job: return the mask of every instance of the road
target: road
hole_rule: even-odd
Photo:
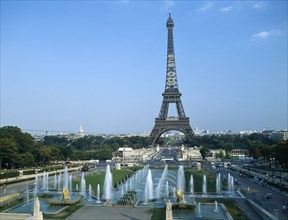
[[[288,197],[283,193],[281,193],[279,189],[274,187],[268,186],[262,186],[261,184],[255,183],[253,179],[251,178],[240,176],[238,172],[228,169],[223,168],[219,170],[221,174],[224,178],[227,177],[228,173],[229,173],[233,176],[236,183],[236,188],[239,189],[242,194],[248,199],[252,201],[275,216],[280,220],[288,219],[288,212],[283,212],[283,204],[288,205]],[[247,207],[247,202],[243,203],[243,201],[237,200],[238,205],[247,213],[251,220],[255,220],[257,218],[255,213],[253,214],[254,211]],[[269,194],[271,196],[268,200],[265,196]],[[217,171],[209,169],[210,172],[217,172]],[[258,216],[259,219],[263,219],[263,216]]]

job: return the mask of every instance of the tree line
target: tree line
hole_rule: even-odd
[[[126,137],[122,138],[118,137],[113,137],[105,138],[101,136],[87,136],[75,139],[71,139],[61,136],[45,136],[43,141],[35,141],[31,134],[22,132],[20,128],[12,126],[7,126],[0,128],[0,169],[4,168],[8,169],[21,167],[44,166],[48,164],[52,161],[65,160],[92,160],[90,159],[106,160],[112,158],[112,152],[116,152],[119,147],[127,147],[140,148],[147,147],[147,138],[137,136],[133,137]]]
[[[148,137],[133,136],[131,137],[119,137],[113,136],[109,137],[97,136],[85,136],[81,138],[71,139],[61,136],[45,136],[43,141],[35,141],[30,134],[22,132],[20,128],[11,126],[7,126],[0,128],[0,168],[12,168],[28,166],[40,166],[49,164],[50,161],[65,160],[88,160],[93,159],[104,160],[112,158],[112,153],[117,151],[119,147],[130,147],[134,149],[144,148],[148,148]],[[205,157],[205,151],[212,149],[223,149],[229,158],[229,152],[233,149],[248,149],[248,156],[252,157],[256,159],[263,158],[269,161],[272,159],[283,167],[288,167],[288,140],[284,141],[274,140],[263,134],[254,133],[250,135],[234,135],[236,134],[195,136],[191,142],[183,139],[183,143],[188,146],[195,146],[200,147],[203,157]],[[168,139],[166,138],[160,138],[159,143],[164,146]],[[174,143],[179,145],[180,143],[177,141]]]

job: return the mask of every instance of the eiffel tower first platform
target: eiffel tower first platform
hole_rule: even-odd
[[[175,61],[174,47],[173,36],[173,31],[174,23],[171,17],[171,13],[169,11],[169,17],[166,24],[168,31],[167,57],[166,80],[164,93],[162,93],[163,99],[162,104],[159,115],[155,120],[155,124],[150,134],[149,139],[149,144],[153,145],[157,144],[160,137],[164,132],[171,130],[176,130],[181,132],[185,134],[189,142],[192,140],[194,133],[189,123],[189,118],[185,114],[183,106],[181,100],[181,94],[178,88],[178,84],[177,79]],[[176,109],[177,111],[178,117],[168,117],[169,104],[173,104],[172,103],[176,105]]]

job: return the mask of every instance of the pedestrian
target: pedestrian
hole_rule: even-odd
[[[283,204],[283,211],[286,211],[286,206],[287,205]]]

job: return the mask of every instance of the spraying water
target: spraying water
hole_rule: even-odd
[[[221,194],[221,176],[219,172],[216,179],[216,193],[219,197]]]
[[[189,183],[190,185],[190,192],[192,196],[194,193],[194,181],[193,174],[191,174]]]
[[[197,206],[197,217],[202,217],[201,208],[201,203],[199,202]]]
[[[166,190],[165,188],[166,194],[167,199],[169,196],[169,184],[167,180],[166,183]]]
[[[153,183],[151,171],[152,170],[148,169],[147,180],[146,178],[145,194],[145,200],[147,203],[149,199],[150,200],[154,198],[153,195]]]
[[[61,190],[61,173],[59,173],[58,178],[58,192],[62,191]]]
[[[181,191],[185,192],[185,182],[184,169],[182,165],[180,165],[177,173],[177,190],[183,190]]]
[[[63,190],[64,188],[68,189],[68,180],[69,178],[68,173],[68,169],[66,165],[64,169],[63,182]]]
[[[215,203],[215,207],[214,212],[219,212],[218,208],[218,204],[216,200]]]
[[[54,185],[53,189],[56,190],[57,188],[57,176],[55,172],[54,179]]]
[[[107,165],[106,170],[105,178],[104,183],[104,198],[107,199],[107,200],[112,198],[112,175],[110,169],[110,165]]]
[[[45,170],[43,174],[42,185],[42,189],[45,189],[46,183],[46,173]]]
[[[84,176],[84,173],[82,172],[80,184],[80,189],[81,193],[80,191],[81,195],[83,195],[85,197],[86,188],[86,184]]]
[[[90,183],[89,185],[89,196],[88,201],[92,201],[92,188]]]
[[[35,175],[34,189],[34,200],[37,196],[38,188],[38,175]]]
[[[101,203],[100,198],[100,186],[101,185],[97,184],[97,199],[96,203]]]
[[[27,182],[26,198],[26,204],[29,205],[29,187]]]
[[[202,195],[205,196],[207,195],[207,189],[206,180],[206,176],[204,173],[203,177],[202,190]]]
[[[73,174],[69,175],[69,191],[71,194],[72,190],[72,175]]]

